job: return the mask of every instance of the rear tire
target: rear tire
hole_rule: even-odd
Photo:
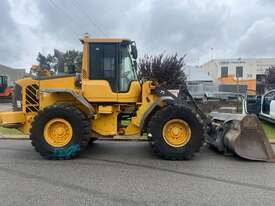
[[[44,109],[44,110],[38,112],[32,123],[32,127],[30,131],[30,137],[32,144],[35,148],[44,158],[49,159],[70,159],[76,156],[84,149],[85,149],[89,141],[90,136],[90,125],[82,112],[73,106],[61,104],[57,104]],[[51,122],[56,120],[61,122],[53,123],[54,124],[59,124],[65,121],[65,124],[61,126],[61,134],[66,133],[65,134],[65,138],[70,132],[70,134],[64,143],[64,145],[60,144],[57,133],[60,132],[59,128],[56,129],[57,125],[51,127],[47,130],[48,126]],[[53,138],[57,138],[57,143],[55,144],[55,140],[49,141],[49,136]],[[47,134],[45,131],[49,132],[53,132],[53,136]],[[63,133],[62,132],[63,127]]]
[[[192,111],[189,107],[182,105],[170,105],[161,109],[154,114],[149,122],[148,127],[149,139],[150,145],[154,153],[159,157],[163,159],[170,160],[188,160],[192,158],[194,153],[198,152],[203,143],[204,139],[204,129],[203,125],[199,119],[197,118],[196,113]],[[181,144],[177,145],[170,144],[167,142],[167,138],[165,134],[167,122],[168,123],[172,121],[178,121],[180,125],[183,122],[183,127],[187,127],[189,132],[189,137],[186,141]],[[182,128],[179,129],[182,130]]]

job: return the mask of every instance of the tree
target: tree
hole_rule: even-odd
[[[52,67],[55,71],[56,72],[61,72],[61,73],[69,70],[73,67],[76,71],[80,72],[82,63],[82,52],[75,50],[69,50],[64,53],[59,51],[56,49],[54,49],[54,54],[49,54],[46,56],[42,55],[39,51],[38,55],[37,60],[39,64],[40,69],[41,68],[50,70]]]
[[[68,50],[64,55],[65,64],[69,67],[73,67],[72,66],[76,67],[80,71],[82,63],[82,52],[80,52],[76,50]]]
[[[45,56],[43,55],[39,52],[36,60],[39,62],[39,66],[40,68],[44,68],[50,70],[50,63],[49,59]]]
[[[266,88],[269,89],[275,88],[275,66],[274,66],[270,67],[270,68],[266,70]]]
[[[185,55],[179,58],[177,54],[170,55],[166,55],[163,53],[160,54],[155,56],[150,55],[146,55],[139,60],[138,65],[138,76],[143,80],[152,80],[158,83],[158,84],[167,88],[179,88],[179,86],[186,86],[185,82],[186,78],[186,77],[183,69],[185,65],[184,61],[185,57]]]

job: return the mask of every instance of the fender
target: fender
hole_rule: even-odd
[[[95,111],[93,107],[85,98],[74,91],[69,89],[53,88],[49,89],[42,89],[41,92],[48,93],[66,93],[71,95],[72,96],[80,103],[89,111],[88,117],[91,118],[92,118],[95,113]]]
[[[149,119],[150,119],[150,116],[155,112],[157,108],[163,107],[163,102],[164,102],[168,104],[171,104],[176,101],[175,100],[173,97],[169,96],[163,96],[159,98],[156,102],[152,104],[144,114],[140,122],[141,133],[143,132],[146,127],[147,124]]]

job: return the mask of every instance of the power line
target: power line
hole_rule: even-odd
[[[97,28],[97,30],[101,32],[105,37],[109,37],[108,36],[98,24],[96,24],[89,14],[84,10],[82,10],[81,6],[77,3],[77,1],[72,0],[73,3],[75,7],[79,9],[81,11],[82,11],[81,13],[86,16],[90,23],[96,28]]]
[[[73,30],[75,30],[75,26],[76,24],[79,28],[80,25],[79,24],[75,19],[75,17],[71,16],[71,14],[64,8],[60,6],[53,0],[48,0],[48,1],[51,5],[52,6],[57,10],[64,13],[70,20],[69,21],[71,25]],[[108,36],[101,28],[98,24],[96,24],[89,14],[86,11],[82,10],[81,6],[76,2],[77,1],[72,0],[73,6],[78,10],[79,10],[82,15],[86,17],[85,19],[89,20],[90,23],[101,33],[106,37],[108,37]],[[72,23],[75,23],[75,25],[74,24]]]
[[[48,0],[49,3],[57,10],[64,13],[67,17],[69,17],[72,21],[69,21],[71,25],[73,30],[75,31],[75,26],[76,25],[79,26],[79,25],[75,20],[70,14],[70,13],[67,12],[66,9],[65,9],[61,7],[55,2],[52,0]],[[74,26],[73,22],[75,23],[75,24]]]

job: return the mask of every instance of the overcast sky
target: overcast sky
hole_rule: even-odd
[[[168,53],[175,52],[182,54],[187,54],[187,62],[191,64],[201,64],[207,61],[212,57],[216,58],[247,57],[275,57],[275,1],[270,0],[142,0],[37,0],[1,0],[0,7],[0,64],[21,68],[28,68],[34,63],[38,52],[46,53],[51,52],[56,48],[61,50],[72,49],[82,49],[79,39],[87,31],[91,36],[104,37],[124,37],[136,40],[140,54],[164,52]]]

